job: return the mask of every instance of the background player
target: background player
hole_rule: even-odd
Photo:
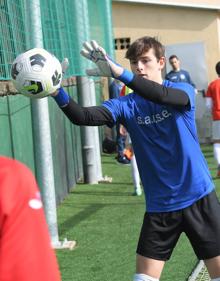
[[[166,74],[165,79],[174,82],[185,82],[190,84],[195,88],[196,88],[195,85],[191,79],[189,72],[185,70],[181,69],[180,65],[180,61],[178,57],[175,55],[171,55],[169,58],[169,62],[172,68],[172,70],[168,73]]]
[[[218,165],[217,170],[217,177],[219,177],[220,175],[220,62],[218,62],[215,67],[216,72],[218,76],[218,78],[211,82],[208,87],[206,94],[206,105],[210,111],[211,109],[213,122],[212,123],[212,138],[213,142],[214,156],[216,160]]]

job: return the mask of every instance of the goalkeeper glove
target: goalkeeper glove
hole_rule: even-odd
[[[83,45],[84,48],[81,50],[80,54],[89,60],[96,64],[97,68],[89,69],[86,70],[87,75],[92,76],[97,76],[112,77],[116,78],[122,74],[123,70],[121,66],[114,62],[112,60],[106,53],[106,51],[100,46],[99,46],[95,40],[93,40],[89,43],[90,42],[84,42]]]
[[[87,75],[92,76],[97,76],[112,77],[117,79],[121,81],[126,84],[130,83],[134,76],[133,73],[125,69],[120,65],[115,62],[107,55],[105,50],[100,46],[99,46],[95,40],[93,40],[89,43],[90,42],[84,42],[83,45],[84,48],[81,50],[80,54],[89,60],[96,64],[97,68],[91,69],[87,69],[86,71]]]

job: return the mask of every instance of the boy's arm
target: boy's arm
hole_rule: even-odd
[[[85,42],[83,45],[84,47],[81,52],[81,55],[90,60],[96,64],[97,68],[87,70],[87,74],[93,76],[98,76],[113,77],[121,81],[138,94],[144,98],[156,103],[172,105],[177,106],[184,106],[188,105],[189,101],[189,97],[184,91],[177,89],[165,87],[157,83],[143,78],[144,77],[137,76],[132,73],[116,63],[107,55],[105,50],[94,41],[91,41],[91,43]]]
[[[135,92],[144,98],[156,103],[177,106],[184,106],[188,105],[189,101],[189,97],[188,96],[184,91],[179,89],[166,87],[153,81],[149,80],[146,79],[140,76],[134,75],[133,79],[127,84],[129,88],[133,89]]]
[[[112,115],[109,111],[108,109],[103,106],[99,106],[83,107],[78,104],[65,92],[63,88],[60,88],[56,94],[57,95],[53,96],[58,105],[69,119],[71,122],[77,125],[98,126],[103,125],[107,125],[111,126],[113,123],[113,119]]]
[[[205,95],[205,100],[207,109],[211,111],[213,106],[212,94],[211,85],[210,83],[207,90],[207,91]]]

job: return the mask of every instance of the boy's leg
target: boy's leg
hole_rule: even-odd
[[[214,153],[214,157],[216,160],[218,166],[217,171],[217,176],[220,176],[220,143],[216,141],[213,145]]]
[[[213,121],[212,126],[212,134],[213,142],[214,158],[215,158],[218,165],[217,171],[217,175],[219,178],[220,174],[220,122],[218,119],[217,121]]]
[[[136,273],[138,276],[138,280],[136,275],[134,281],[151,280],[159,280],[165,263],[169,259],[176,244],[182,231],[182,212],[177,210],[176,212],[156,213],[145,213],[140,235],[137,248],[136,265]],[[145,275],[144,280],[142,275]],[[153,278],[155,279],[149,279],[149,277]]]
[[[132,176],[134,187],[134,193],[132,194],[140,196],[142,193],[141,185],[140,181],[140,177],[136,161],[135,155],[133,155],[131,159],[131,168]]]
[[[135,274],[134,277],[133,281],[159,281],[159,279],[151,277],[151,276],[144,274]]]
[[[120,133],[120,125],[118,122],[116,125],[116,134],[117,132],[116,138],[118,153],[118,154],[123,155],[123,152],[125,148],[125,136],[122,136]]]
[[[210,276],[212,279],[213,280],[220,281],[220,256],[219,256],[209,259],[204,260],[204,262],[206,266]]]
[[[148,280],[159,280],[160,277],[165,263],[165,261],[162,261],[149,258],[142,256],[137,254],[136,261],[136,270],[137,274],[141,274],[149,276],[155,279],[145,279]],[[144,278],[143,280],[145,280]]]
[[[125,144],[126,140],[126,136],[121,135],[120,132],[120,125],[118,122],[116,125],[117,135],[116,139],[117,147],[117,154],[118,154],[116,158],[119,163],[124,164],[130,164],[130,160],[127,159],[124,155]]]
[[[183,214],[185,221],[184,226],[184,230],[190,241],[197,256],[199,260],[203,260],[208,270],[210,277],[214,279],[220,278],[220,220],[219,216],[220,210],[220,204],[215,191],[213,191],[207,195],[196,202],[191,206],[183,210]]]

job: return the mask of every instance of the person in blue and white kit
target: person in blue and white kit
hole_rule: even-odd
[[[189,72],[180,68],[180,62],[179,58],[175,55],[171,55],[169,58],[169,62],[172,68],[172,70],[168,73],[166,74],[165,79],[174,82],[185,82],[191,84],[195,89],[196,87],[191,78]]]
[[[132,73],[114,62],[109,58],[104,49],[94,41],[84,43],[81,55],[95,63],[97,68],[88,70],[87,75],[113,77],[121,81],[134,91],[131,94],[104,102],[101,106],[89,107],[80,107],[61,87],[54,95],[54,99],[73,124],[97,126],[106,124],[112,127],[117,121],[125,126],[130,135],[146,198],[146,210],[137,248],[135,281],[159,281],[165,262],[169,259],[181,233],[185,232],[198,258],[204,261],[212,280],[220,281],[220,205],[216,195],[215,188],[205,159],[201,151],[197,136],[195,121],[195,90],[189,83],[174,83],[162,79],[162,70],[165,65],[165,54],[164,47],[156,38],[147,36],[138,39],[131,44],[126,53],[126,58],[129,59]]]

